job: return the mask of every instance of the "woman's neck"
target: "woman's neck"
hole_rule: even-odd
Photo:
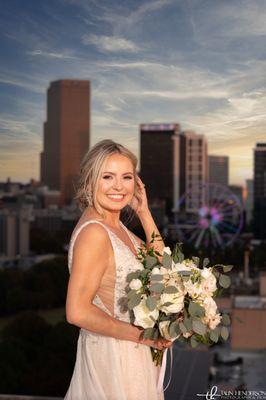
[[[85,219],[96,219],[112,227],[117,229],[120,228],[120,211],[116,212],[112,212],[108,210],[104,210],[105,218],[103,219],[101,215],[98,213],[96,209],[92,208],[88,208],[86,209],[85,209],[82,215]]]

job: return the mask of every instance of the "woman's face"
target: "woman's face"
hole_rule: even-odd
[[[134,193],[135,183],[134,170],[133,165],[130,159],[120,154],[113,154],[107,158],[103,166],[103,169],[99,181],[97,193],[96,197],[98,202],[101,207],[110,211],[119,211],[131,202]]]

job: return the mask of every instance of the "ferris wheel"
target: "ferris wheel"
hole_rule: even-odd
[[[187,190],[178,202],[175,214],[174,223],[171,230],[175,237],[184,242],[188,242],[193,243],[196,248],[213,246],[214,247],[226,247],[233,243],[239,234],[243,226],[244,215],[242,203],[238,196],[233,193],[228,187],[218,184],[206,183],[199,186],[196,194],[194,190]]]

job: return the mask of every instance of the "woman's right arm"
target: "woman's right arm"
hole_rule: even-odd
[[[104,228],[97,224],[90,224],[83,228],[76,239],[73,250],[72,268],[68,285],[66,305],[66,317],[68,322],[86,330],[119,339],[130,340],[138,343],[139,333],[138,329],[131,325],[118,320],[109,315],[93,304],[93,300],[96,294],[109,261],[112,254],[111,244],[107,233]]]
[[[68,322],[77,326],[98,334],[104,335],[123,340],[128,340],[133,342],[146,344],[153,347],[162,348],[162,344],[139,339],[140,334],[140,330],[132,324],[121,321],[109,315],[92,303],[99,287],[104,273],[108,265],[113,256],[113,251],[108,234],[103,227],[97,224],[89,224],[80,232],[75,242],[73,250],[72,268],[68,286],[66,305],[66,317]]]

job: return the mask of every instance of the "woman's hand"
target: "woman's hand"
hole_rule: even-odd
[[[152,347],[159,350],[163,350],[172,346],[173,343],[172,342],[162,338],[159,339],[155,341],[150,339],[140,339],[139,343],[144,344],[150,347]]]
[[[148,202],[146,194],[145,186],[144,184],[139,177],[138,175],[137,178],[136,184],[137,186],[136,190],[136,194],[134,195],[132,200],[130,204],[131,208],[137,213],[135,214],[140,214],[144,212],[149,211]]]

